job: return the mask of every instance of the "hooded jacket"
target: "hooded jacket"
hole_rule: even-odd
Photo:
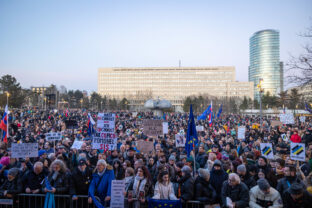
[[[220,161],[218,160],[217,159],[214,163],[214,164],[211,171],[210,172],[210,182],[213,187],[216,191],[218,197],[222,196],[221,195],[221,191],[223,183],[228,179],[228,175],[224,170]],[[220,170],[216,170],[215,171],[214,166],[217,165],[221,166],[221,168]]]
[[[215,190],[210,183],[200,176],[198,176],[195,181],[195,191],[194,189],[195,195],[195,200],[199,200],[198,201],[210,204],[214,204],[216,201],[216,197],[217,195]]]

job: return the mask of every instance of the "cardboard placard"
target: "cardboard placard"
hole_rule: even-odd
[[[81,147],[84,142],[85,141],[76,141],[76,139],[71,147],[71,149],[77,149],[77,150],[81,149]]]
[[[60,132],[49,132],[51,133],[47,133],[45,134],[47,142],[48,141],[57,141],[62,139],[62,133]]]
[[[186,139],[184,135],[185,134],[176,134],[175,137],[175,141],[176,147],[185,147]]]
[[[283,123],[280,121],[272,120],[271,123],[272,128],[273,127],[278,126],[283,126]]]
[[[140,152],[145,153],[143,154],[147,153],[147,154],[153,151],[154,149],[154,143],[150,141],[148,141],[140,140],[136,142],[137,148]]]
[[[28,158],[34,157],[38,157],[38,143],[19,143],[21,144],[16,143],[12,143],[11,150],[11,157],[14,158],[23,158],[30,157]]]
[[[274,159],[274,157],[272,145],[271,143],[260,143],[261,155],[268,159]]]
[[[111,196],[110,207],[113,208],[124,208],[124,198],[125,184],[125,180],[112,180],[111,189]]]
[[[98,113],[97,118],[97,131],[99,132],[114,133],[115,129],[115,114],[111,113]]]
[[[245,134],[246,130],[245,126],[240,126],[242,127],[238,127],[237,134],[238,135],[237,138],[240,139],[245,139]]]
[[[290,158],[293,160],[303,161],[304,163],[306,155],[305,152],[305,144],[303,143],[291,143],[290,148]]]
[[[163,125],[163,134],[168,134],[168,122],[164,122],[162,123]]]
[[[145,135],[152,137],[156,137],[160,135],[163,135],[163,127],[162,120],[156,120],[148,119],[144,119],[143,122],[143,130]]]

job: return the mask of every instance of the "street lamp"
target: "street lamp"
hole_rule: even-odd
[[[45,112],[46,110],[46,102],[47,98],[46,97],[44,98],[45,104]]]
[[[7,107],[8,105],[8,101],[10,94],[8,91],[5,92],[7,96]]]
[[[81,109],[82,108],[83,100],[82,98],[80,101],[81,105]]]
[[[258,83],[257,87],[259,91],[260,101],[259,99],[260,103],[260,127],[262,127],[262,94],[264,91],[263,87],[262,89],[263,80],[261,77],[259,80],[259,85]]]

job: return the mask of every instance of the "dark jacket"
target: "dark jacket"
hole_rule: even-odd
[[[190,173],[185,175],[185,176],[181,178],[178,182],[180,185],[181,195],[181,199],[185,201],[187,201],[193,199],[194,189],[194,180]]]
[[[206,153],[198,153],[196,156],[196,162],[199,164],[200,168],[204,168],[206,164],[208,157]]]
[[[214,167],[216,163],[220,163],[220,165],[222,164],[218,161],[217,160],[214,164],[210,173],[210,182],[212,186],[213,186],[216,191],[217,195],[217,197],[220,197],[221,195],[221,191],[223,183],[228,179],[228,174],[224,171],[222,167],[221,168],[219,171],[215,170]]]
[[[310,194],[306,191],[303,192],[303,196],[300,198],[296,200],[293,199],[290,194],[289,191],[286,191],[283,196],[283,202],[284,208],[309,208],[311,207],[312,199],[312,195]]]
[[[120,161],[121,160],[115,159],[113,162],[113,166],[115,178],[116,180],[120,180],[124,179],[125,175],[125,172]],[[117,164],[119,165],[117,169],[114,167],[115,163],[119,163]]]
[[[37,175],[33,170],[29,170],[23,177],[23,184],[25,184],[25,188],[30,188],[32,190],[41,189],[43,180],[44,180],[47,175],[47,174],[43,169],[40,174]]]
[[[294,182],[299,183],[300,183],[305,187],[304,183],[296,176],[294,178],[286,177],[281,178],[278,183],[276,188],[278,192],[279,192],[282,197],[283,197],[284,193],[290,188],[291,184],[296,183]]]
[[[77,168],[76,167],[72,173],[71,179],[70,194],[71,195],[87,195],[88,193],[89,186],[91,182],[92,176],[92,170],[88,167],[86,168],[84,172],[82,172]]]
[[[53,172],[49,174],[48,179],[49,183],[50,181],[51,186],[55,188],[56,190],[55,194],[67,194],[69,190],[70,182],[70,177],[69,173],[65,172],[66,173],[60,171],[55,180],[53,179],[54,171]],[[44,189],[45,187],[45,182],[44,184]]]
[[[15,195],[21,193],[22,191],[22,187],[23,189],[21,181],[19,177],[19,175],[18,175],[13,179],[15,180],[9,181],[7,178],[5,181],[1,186],[0,188],[0,192],[1,196],[0,197],[4,197],[3,196],[4,191],[7,191],[7,194]]]
[[[248,189],[250,189],[255,186],[257,185],[257,183],[254,179],[249,173],[248,170],[245,175],[246,176],[242,176],[241,179],[241,181],[245,183],[247,185]]]
[[[195,181],[195,188],[194,193],[195,191],[195,200],[206,203],[207,204],[214,204],[216,201],[216,192],[215,190],[210,183],[203,178],[199,176],[198,176]]]
[[[228,184],[228,181],[225,181],[222,187],[222,197],[221,195],[223,207],[226,207],[226,197],[227,197],[231,198],[232,202],[234,202],[236,208],[243,208],[248,207],[249,203],[249,190],[247,186],[242,182],[239,184],[233,187]]]

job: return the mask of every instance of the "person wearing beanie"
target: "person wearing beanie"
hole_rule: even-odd
[[[17,194],[21,193],[22,191],[22,184],[21,180],[19,176],[19,172],[20,172],[18,168],[13,168],[9,169],[7,177],[3,184],[1,185],[0,190],[0,197],[3,198],[12,198]]]
[[[283,206],[282,200],[280,195],[278,191],[270,186],[270,185],[266,179],[259,179],[257,182],[257,186],[253,187],[249,192],[250,196],[249,207],[252,208],[271,207],[278,208],[282,208]]]
[[[195,190],[195,200],[197,200],[201,202],[206,204],[211,205],[216,203],[216,192],[215,190],[210,183],[210,174],[209,170],[201,168],[199,169],[198,170],[198,174],[199,174],[195,181],[195,186],[194,184]]]
[[[251,176],[247,170],[245,165],[244,164],[240,164],[242,165],[237,166],[237,173],[240,177],[242,182],[244,182],[248,187],[250,189],[255,186],[256,186],[256,182],[252,176]]]
[[[46,158],[47,156],[47,151],[42,149],[43,150],[39,150],[38,153],[38,157]]]
[[[194,180],[191,174],[192,172],[191,168],[188,166],[186,165],[185,164],[181,170],[182,172],[182,179],[181,177],[178,181],[179,185],[178,192],[178,198],[181,198],[183,202],[193,199],[194,189]]]
[[[312,204],[312,195],[307,192],[304,187],[301,183],[293,183],[288,190],[284,193],[283,202],[285,208],[294,208],[298,207],[306,208],[310,208]]]
[[[221,203],[221,191],[223,183],[228,179],[228,175],[224,170],[222,166],[222,165],[221,161],[217,160],[215,160],[214,165],[213,163],[212,169],[210,172],[210,182],[212,186],[216,191],[217,195],[217,203]]]

